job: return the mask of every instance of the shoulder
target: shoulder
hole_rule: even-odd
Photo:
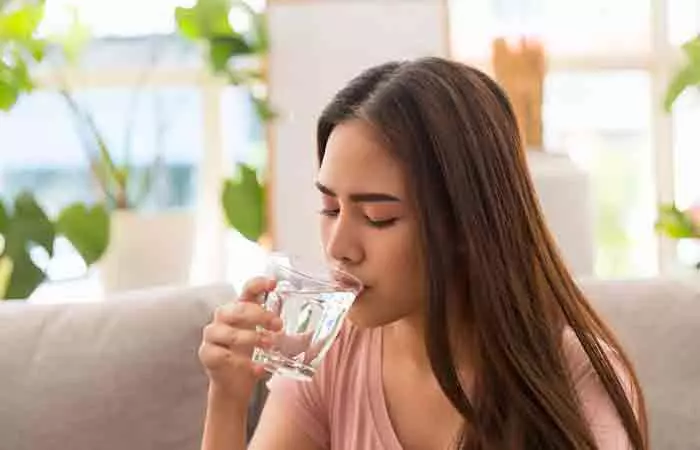
[[[271,395],[266,403],[274,405],[274,409],[285,411],[286,417],[292,417],[294,422],[309,437],[322,448],[329,448],[333,425],[333,416],[337,414],[338,408],[343,408],[343,399],[354,398],[357,391],[363,384],[362,376],[364,361],[368,359],[362,356],[369,348],[372,330],[362,330],[346,322],[342,328],[312,379],[306,383],[275,375],[266,383]]]
[[[589,357],[578,338],[573,329],[569,327],[564,329],[563,338],[563,352],[570,374],[575,385],[586,382],[590,377],[597,377],[597,373]],[[632,385],[631,380],[631,376],[619,354],[609,345],[600,339],[598,340],[605,355],[610,362],[614,370],[616,375],[625,389],[631,389]]]
[[[564,331],[563,342],[563,352],[566,359],[572,381],[585,417],[600,449],[627,449],[629,444],[627,433],[620,419],[615,406],[591,361],[575,333],[572,329],[568,328]],[[638,404],[632,376],[619,354],[608,344],[599,340],[604,353],[611,365],[634,411],[638,414]]]

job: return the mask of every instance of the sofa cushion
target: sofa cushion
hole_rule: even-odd
[[[0,448],[16,450],[116,450],[195,449],[199,447],[206,397],[206,377],[197,359],[202,327],[209,321],[214,305],[233,299],[233,290],[224,286],[203,288],[151,290],[122,295],[101,302],[47,305],[9,302],[0,305]]]
[[[700,280],[655,279],[637,281],[583,282],[582,286],[592,303],[614,331],[635,365],[646,399],[650,430],[651,448],[663,450],[700,450]]]

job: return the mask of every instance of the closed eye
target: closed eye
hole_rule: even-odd
[[[374,220],[367,216],[365,216],[366,222],[371,226],[375,228],[380,229],[389,227],[393,225],[399,220],[397,217],[386,219],[378,220]],[[334,218],[338,217],[340,213],[340,208],[333,209],[329,208],[324,208],[317,212],[324,217]]]
[[[339,209],[323,209],[318,212],[323,216],[330,217],[337,217],[339,214]]]
[[[367,222],[373,227],[381,229],[382,228],[386,228],[391,226],[397,222],[398,218],[393,218],[381,220],[373,220],[369,218],[367,218]]]

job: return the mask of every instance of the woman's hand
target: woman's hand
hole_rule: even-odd
[[[275,288],[275,281],[264,278],[254,278],[248,282],[242,292],[238,301],[220,306],[216,309],[213,321],[204,328],[202,342],[198,352],[199,358],[206,370],[210,380],[210,394],[228,402],[232,401],[242,408],[246,409],[256,383],[264,374],[263,367],[254,363],[251,358],[254,347],[267,348],[271,343],[265,332],[257,330],[262,328],[272,332],[279,331],[282,327],[282,321],[277,315],[264,309],[260,303],[260,299]]]

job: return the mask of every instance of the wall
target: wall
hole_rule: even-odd
[[[278,1],[269,4],[269,23],[272,42],[269,65],[271,99],[280,116],[272,128],[273,153],[272,174],[274,181],[272,191],[273,231],[277,249],[318,262],[322,257],[317,225],[318,196],[313,185],[316,170],[315,149],[315,121],[320,112],[336,91],[361,71],[373,65],[395,59],[406,59],[429,55],[446,56],[448,37],[445,4],[442,0],[382,1],[356,0],[312,1]]]

